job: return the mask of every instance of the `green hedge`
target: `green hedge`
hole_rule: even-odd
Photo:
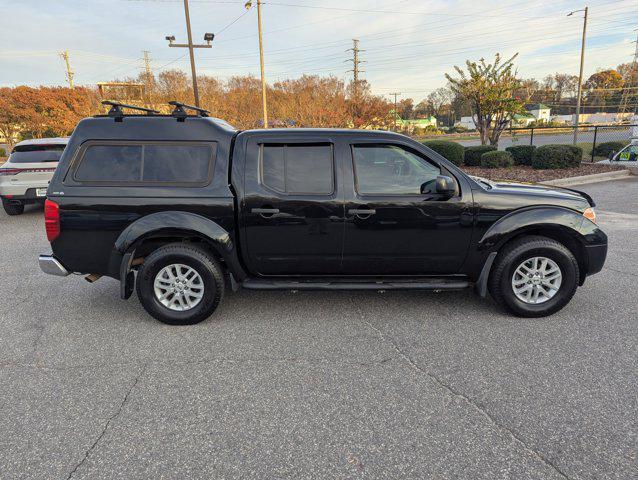
[[[481,157],[480,166],[486,168],[509,168],[514,165],[514,161],[511,154],[505,151],[491,151],[484,153]]]
[[[535,169],[556,169],[578,167],[582,161],[582,148],[570,145],[545,145],[537,148],[533,154],[532,167]]]
[[[513,159],[514,165],[522,165],[531,166],[533,156],[536,146],[532,145],[517,145],[508,147],[504,150],[510,153]]]
[[[495,146],[485,145],[478,146],[472,146],[465,149],[464,163],[468,166],[479,166],[481,161],[481,156],[485,153],[498,150]]]
[[[595,149],[593,151],[594,156],[608,157],[612,152],[617,152],[626,146],[626,142],[620,141],[610,141],[608,142],[604,142],[596,145]]]
[[[431,140],[423,142],[423,144],[438,153],[451,162],[458,166],[462,165],[464,159],[465,147],[455,142],[443,140]]]

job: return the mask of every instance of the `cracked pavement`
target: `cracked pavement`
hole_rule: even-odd
[[[638,178],[579,187],[595,197],[600,223],[611,238],[607,268],[589,279],[563,311],[545,319],[521,319],[509,316],[469,292],[424,293],[420,292],[239,292],[228,296],[216,314],[200,325],[181,327],[165,326],[148,317],[135,298],[120,301],[118,283],[107,278],[90,285],[80,277],[55,278],[39,272],[36,254],[47,251],[41,208],[31,207],[20,218],[0,214],[2,257],[0,284],[4,298],[0,321],[0,479],[191,478],[305,478],[638,479],[638,327],[633,279],[638,275]]]

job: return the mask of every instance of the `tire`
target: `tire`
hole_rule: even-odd
[[[23,214],[24,210],[24,204],[19,202],[9,202],[3,198],[2,201],[3,207],[7,215],[14,216]]]
[[[572,298],[578,285],[579,273],[578,263],[569,249],[555,240],[540,236],[528,236],[516,240],[506,246],[499,254],[496,260],[490,276],[488,285],[490,293],[496,302],[515,315],[528,318],[549,316],[562,309]],[[560,283],[557,289],[549,299],[555,286],[550,288],[544,282],[538,289],[533,282],[540,282],[544,280],[533,276],[528,279],[516,272],[524,272],[529,275],[528,266],[535,266],[533,258],[548,259],[548,261],[539,260],[536,265],[540,266],[545,265],[546,271],[551,271],[554,265],[559,268],[558,275],[554,272],[546,277],[542,274],[536,274],[548,279],[560,276]],[[541,303],[530,303],[519,298],[526,295],[537,296]],[[514,289],[515,280],[520,289],[526,288],[525,292],[517,294]],[[536,294],[535,289],[540,292],[540,287],[544,293]]]
[[[163,323],[174,325],[189,325],[198,323],[209,317],[215,310],[223,298],[225,287],[224,275],[218,261],[205,249],[188,244],[174,243],[159,248],[150,254],[143,263],[137,276],[137,295],[145,310],[153,317]],[[186,277],[198,279],[193,273],[176,274],[175,265],[182,272],[193,270],[199,277],[197,285],[188,284],[193,288],[184,287],[187,283],[177,284],[178,292],[181,285],[182,293],[181,300],[177,294],[170,294],[176,278],[182,278],[183,282],[191,282]],[[193,301],[193,306],[184,306],[190,291],[190,295],[201,294],[200,299],[188,297],[188,302]],[[156,282],[159,278],[160,287],[156,289]],[[160,299],[167,294],[165,300]],[[184,309],[180,311],[180,304]]]

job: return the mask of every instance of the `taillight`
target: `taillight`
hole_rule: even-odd
[[[1,168],[0,171],[0,176],[9,176],[16,175],[22,172],[22,170],[21,169],[9,168]]]
[[[11,168],[8,167],[4,168],[0,168],[0,176],[10,176],[17,175],[21,173],[46,173],[53,172],[57,169],[55,167],[51,168],[48,167],[44,168]]]
[[[44,209],[45,223],[45,227],[48,241],[51,242],[55,240],[59,236],[60,232],[60,222],[59,205],[53,201],[46,199]]]

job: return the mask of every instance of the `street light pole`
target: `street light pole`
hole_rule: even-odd
[[[192,76],[194,98],[195,106],[200,107],[198,87],[197,84],[196,70],[194,56],[194,50],[193,46],[191,28],[189,11],[188,0],[184,0],[185,17],[186,21],[187,33],[188,45],[190,60]]]
[[[169,47],[188,48],[189,50],[192,77],[195,106],[200,107],[198,87],[197,84],[196,71],[194,55],[194,48],[212,48],[211,42],[214,38],[214,34],[208,32],[204,36],[204,40],[208,43],[204,44],[193,44],[192,37],[190,20],[188,0],[184,0],[185,19],[186,19],[187,34],[188,44],[174,44],[175,36],[166,36],[166,38],[169,42]]]
[[[578,137],[579,115],[580,117],[581,103],[582,91],[583,77],[584,61],[586,38],[586,31],[588,16],[588,6],[583,9],[573,11],[568,14],[568,17],[577,12],[584,11],[584,16],[581,48],[580,65],[577,96],[577,101],[576,112],[574,118],[574,127],[573,144],[576,145]]]

